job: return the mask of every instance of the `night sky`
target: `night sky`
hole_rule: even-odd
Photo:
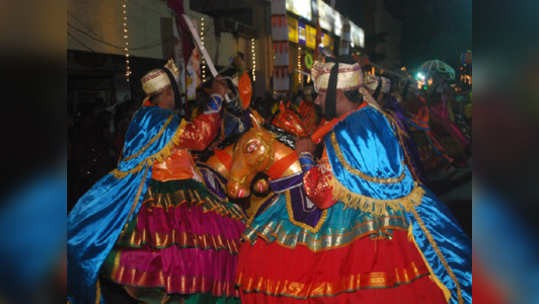
[[[459,65],[459,55],[468,49],[472,49],[472,0],[375,0],[383,1],[388,11],[396,18],[402,20],[401,59],[404,65],[414,67],[426,60],[433,59],[440,59],[455,67]],[[361,19],[360,15],[361,9],[359,0],[336,0],[336,7],[338,11],[347,15],[357,24],[361,27]]]

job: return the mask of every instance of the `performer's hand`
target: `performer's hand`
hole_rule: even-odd
[[[315,150],[317,145],[312,142],[311,138],[307,137],[296,138],[296,151],[298,155],[303,152],[307,152],[312,154]]]
[[[213,80],[212,85],[210,90],[210,94],[217,94],[221,96],[224,96],[227,92],[227,86],[225,82],[222,78],[221,76],[218,76]]]

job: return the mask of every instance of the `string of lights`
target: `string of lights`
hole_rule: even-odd
[[[125,58],[126,68],[125,72],[126,82],[130,82],[130,76],[132,73],[130,67],[130,63],[129,56],[130,58],[129,49],[129,45],[128,24],[127,3],[127,0],[122,0],[122,4],[123,32],[124,43],[125,45],[123,49],[125,53]]]
[[[252,78],[254,83],[256,80],[256,73],[255,75],[256,67],[256,43],[255,38],[251,38],[251,48],[252,66]]]
[[[205,25],[204,18],[202,15],[200,18],[200,38],[202,46],[205,46]],[[204,83],[206,80],[206,63],[204,58],[202,55],[201,64],[202,82]]]
[[[302,75],[300,71],[302,70],[301,67],[301,50],[302,50],[301,46],[298,45],[297,54],[297,64],[298,82],[298,86],[299,88],[302,84]]]

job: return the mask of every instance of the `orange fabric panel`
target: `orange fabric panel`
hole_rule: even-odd
[[[293,152],[282,158],[273,163],[271,166],[267,171],[268,176],[269,176],[274,179],[280,178],[283,174],[292,164],[298,160],[298,155],[294,152]]]
[[[152,179],[160,181],[180,180],[185,179],[189,179],[194,176],[193,165],[194,167],[194,162],[191,155],[188,150],[183,149],[175,148],[170,155],[164,162],[154,163],[152,170]]]
[[[238,88],[241,102],[242,102],[243,109],[247,109],[249,107],[252,95],[252,86],[251,81],[247,72],[243,72],[245,73],[239,78]]]
[[[216,157],[218,158],[228,171],[230,171],[232,162],[232,156],[225,151],[224,150],[216,149],[214,151]]]

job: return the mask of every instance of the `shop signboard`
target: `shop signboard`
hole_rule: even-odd
[[[312,17],[311,2],[311,0],[286,0],[286,10],[291,12],[306,19],[306,20],[311,21]]]
[[[289,41],[296,43],[298,43],[298,20],[289,16],[287,17],[288,21],[288,37]]]
[[[311,49],[315,49],[316,45],[316,28],[312,27],[313,26],[306,25],[306,46]]]
[[[332,33],[334,32],[334,25],[335,21],[334,18],[335,12],[332,7],[327,4],[323,1],[322,0],[318,0],[318,8],[320,27]]]
[[[352,47],[358,46],[360,47],[364,47],[365,42],[364,35],[364,30],[352,22],[350,22],[350,26],[351,44]]]
[[[330,35],[326,33],[322,33],[321,39],[321,43],[322,43],[324,48],[328,48],[332,49],[333,47],[332,39]]]
[[[306,26],[303,22],[299,21],[298,22],[298,38],[299,44],[305,46],[306,44]]]

